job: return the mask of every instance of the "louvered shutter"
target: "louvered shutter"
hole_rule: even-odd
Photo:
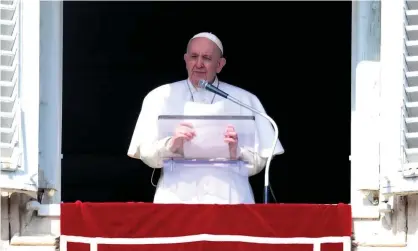
[[[405,79],[404,83],[405,91],[403,100],[402,117],[402,124],[401,128],[402,132],[401,137],[401,154],[402,174],[405,178],[418,176],[418,2],[414,1],[407,1],[405,4],[405,50],[404,54],[405,60]]]
[[[2,1],[1,4],[0,22],[1,26],[0,32],[1,32],[1,81],[0,83],[1,87],[1,145],[1,171],[15,171],[20,165],[21,152],[19,145],[19,138],[20,112],[18,96],[19,88],[18,84],[19,78],[19,5],[18,1]]]
[[[16,0],[10,1],[0,0],[1,63],[0,67],[1,73],[1,111],[0,115],[1,121],[1,164],[0,189],[25,192],[35,196],[38,188],[39,128],[39,25],[40,16],[39,0]]]
[[[381,192],[386,197],[397,194],[409,194],[418,193],[418,1],[396,1],[386,0],[381,2],[381,83],[380,124],[379,128],[380,134],[380,152]]]

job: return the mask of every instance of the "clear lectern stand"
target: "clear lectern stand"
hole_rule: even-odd
[[[253,154],[255,147],[255,135],[256,129],[254,116],[173,116],[168,115],[159,117],[158,122],[159,139],[172,136],[177,126],[184,122],[192,124],[197,136],[190,141],[185,141],[180,157],[162,156],[164,165],[161,179],[159,185],[159,189],[163,190],[168,196],[172,196],[172,203],[227,204],[254,203],[252,191],[248,179],[248,173],[254,162]],[[228,125],[232,125],[238,135],[238,141],[237,158],[231,158],[228,142],[224,142],[224,136]]]

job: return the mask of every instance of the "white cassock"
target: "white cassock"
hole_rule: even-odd
[[[266,161],[269,156],[274,138],[274,130],[270,122],[261,116],[224,98],[203,89],[193,87],[188,79],[156,87],[144,98],[141,111],[132,137],[128,152],[128,156],[139,159],[152,168],[163,168],[163,157],[182,157],[169,151],[166,145],[170,137],[158,138],[158,115],[183,115],[186,104],[191,101],[214,105],[222,107],[220,115],[226,115],[255,116],[255,123],[256,127],[254,152],[243,148],[239,153],[241,159],[251,159],[253,163],[247,172],[245,179],[235,178],[231,175],[226,174],[221,168],[209,169],[205,172],[198,168],[183,169],[184,174],[169,186],[164,184],[164,171],[158,183],[153,203],[192,203],[227,204],[254,203],[254,198],[248,177],[257,174],[265,167]],[[253,94],[241,88],[220,81],[216,78],[213,84],[233,97],[261,112],[265,111],[259,99]],[[279,140],[274,151],[274,155],[282,154],[284,150]],[[226,190],[230,191],[228,196],[224,195]]]

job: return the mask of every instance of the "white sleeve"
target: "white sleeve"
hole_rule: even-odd
[[[262,171],[265,167],[268,158],[271,152],[274,138],[274,128],[267,119],[259,115],[254,113],[255,119],[256,130],[255,141],[255,147],[254,151],[247,149],[240,149],[240,157],[245,160],[252,164],[248,174],[251,176],[257,174]],[[259,99],[254,95],[252,95],[251,102],[251,106],[260,112],[265,113],[265,110]],[[275,147],[273,152],[273,156],[278,155],[284,153],[284,149],[279,139],[278,140]]]
[[[256,147],[258,155],[262,157],[267,159],[272,151],[272,146],[274,138],[274,129],[270,122],[265,118],[258,114],[254,114],[255,118],[256,130]],[[254,95],[251,101],[253,107],[259,111],[265,114],[265,110],[259,99]],[[273,151],[273,155],[279,155],[284,153],[284,149],[279,139],[278,140]]]
[[[161,139],[158,138],[158,117],[164,109],[164,98],[158,95],[158,89],[150,92],[144,99],[142,106],[134,131],[127,154],[130,157],[142,160],[144,163],[153,168],[161,168],[163,165],[163,157],[178,157],[179,155],[171,152],[167,147],[168,137]]]
[[[267,160],[267,158],[262,157],[256,152],[254,152],[248,149],[240,148],[240,152],[239,155],[241,159],[247,161],[251,164],[252,164],[250,169],[248,171],[248,175],[251,176],[255,175],[262,171],[266,164]]]
[[[163,157],[182,157],[180,156],[182,155],[173,153],[168,149],[167,144],[170,137],[169,137],[159,140],[151,141],[142,143],[138,148],[139,157],[142,161],[150,167],[155,168],[162,168],[163,166]],[[139,150],[140,148],[141,150],[140,152]]]

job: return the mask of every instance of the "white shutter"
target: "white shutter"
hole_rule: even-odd
[[[1,90],[0,94],[1,124],[0,128],[1,132],[1,171],[13,171],[20,166],[20,162],[21,152],[19,148],[19,130],[20,118],[18,97],[19,65],[19,11],[19,6],[18,1],[8,2],[2,1],[0,7],[0,23],[1,27],[0,31],[1,35],[1,62],[0,66],[1,74],[0,84]]]
[[[405,46],[405,60],[406,64],[405,71],[405,79],[404,84],[405,88],[404,103],[402,114],[404,121],[402,125],[402,136],[401,140],[402,148],[402,173],[404,177],[414,177],[418,176],[418,2],[412,1],[414,2],[407,2],[405,6]]]
[[[4,190],[23,191],[34,195],[38,188],[38,169],[39,105],[39,0],[17,0],[9,1],[1,0],[0,4],[1,44],[1,108],[0,118],[1,122],[1,164],[0,189]]]
[[[380,126],[381,132],[381,183],[382,193],[385,195],[418,193],[418,1],[390,1],[384,0],[382,4],[382,33],[381,58],[382,70],[381,74],[382,88],[382,97],[381,110],[382,118]]]

